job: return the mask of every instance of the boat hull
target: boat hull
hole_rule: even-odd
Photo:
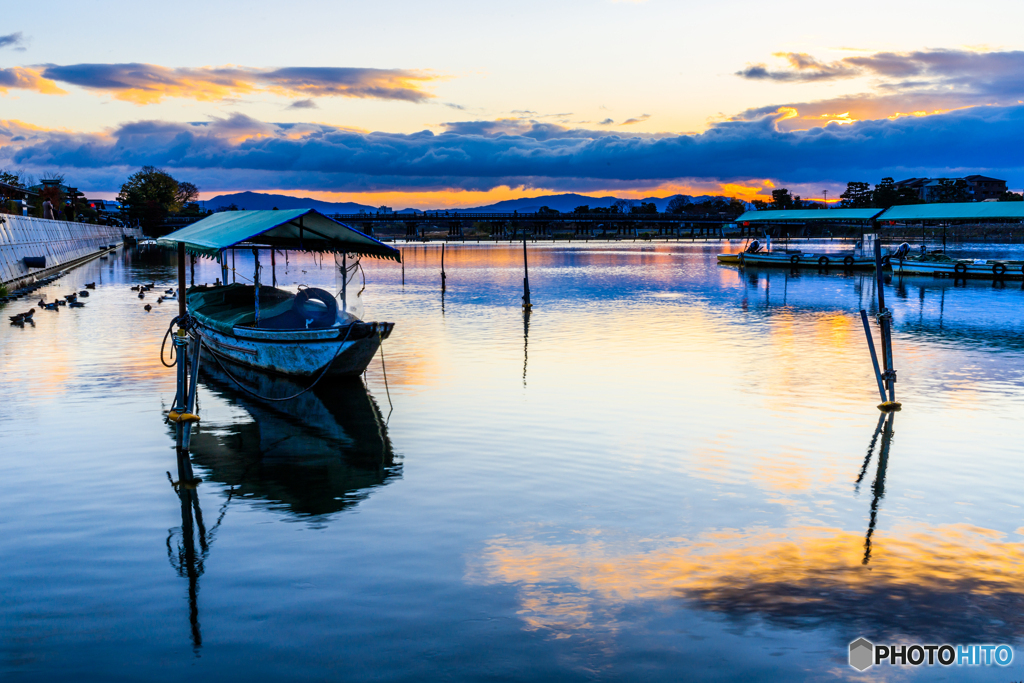
[[[266,372],[293,377],[317,377],[327,368],[327,375],[336,377],[357,376],[364,371],[378,349],[382,340],[390,334],[391,325],[387,323],[367,323],[374,330],[366,337],[353,340],[345,338],[346,328],[288,332],[252,329],[236,329],[234,334],[226,334],[198,321],[196,326],[207,350],[226,360]]]
[[[983,263],[966,260],[954,261],[926,261],[908,260],[902,262],[892,261],[890,265],[895,275],[927,275],[935,277],[966,278],[997,279],[1024,279],[1024,265],[1020,262],[1014,262],[987,260]]]
[[[777,267],[849,270],[874,270],[874,258],[856,257],[852,255],[778,252],[772,253],[751,253],[743,252],[738,254],[720,254],[717,259],[722,263],[737,263],[741,265]]]

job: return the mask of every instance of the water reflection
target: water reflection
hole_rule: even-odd
[[[529,328],[531,311],[525,308],[523,312],[524,338],[524,348],[523,381],[524,389],[527,385],[527,374],[528,354]]]
[[[196,487],[199,482],[193,478],[187,457],[179,452],[178,463],[178,480],[173,480],[169,471],[167,476],[180,500],[181,512],[181,527],[170,530],[166,541],[168,560],[180,578],[188,578],[188,597],[190,630],[193,649],[197,654],[202,645],[202,636],[199,618],[199,578],[203,575],[213,539],[224,518],[234,492],[229,493],[212,528],[206,529]]]
[[[859,492],[859,486],[865,474],[873,454],[874,449],[880,433],[882,437],[875,479],[872,484],[872,498],[868,528],[864,542],[864,556],[861,564],[867,565],[871,560],[872,539],[877,523],[879,507],[885,493],[885,480],[888,464],[889,452],[893,434],[893,425],[895,417],[895,412],[888,412],[880,415],[876,428],[871,440],[866,457],[855,486],[855,492]]]
[[[262,401],[240,390],[224,370],[210,361],[202,366],[200,380],[206,391],[234,406],[242,407],[252,419],[221,424],[206,422],[191,439],[192,462],[206,470],[205,478],[229,484],[239,496],[260,499],[300,516],[324,516],[347,509],[366,497],[370,491],[400,474],[383,419],[377,405],[359,378],[322,382],[296,399],[279,402]],[[302,387],[281,377],[272,377],[232,365],[229,373],[256,394],[272,398],[295,395]]]

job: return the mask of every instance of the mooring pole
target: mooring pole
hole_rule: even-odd
[[[188,389],[185,358],[187,354],[187,333],[185,327],[185,319],[187,311],[186,282],[186,251],[184,243],[178,242],[178,292],[179,306],[178,329],[173,340],[177,370],[176,393],[172,412],[180,414],[185,410]],[[182,421],[176,421],[176,446],[181,450],[184,434]]]
[[[891,330],[890,326],[891,314],[885,307],[884,290],[884,273],[882,264],[880,239],[876,236],[874,244],[874,254],[876,274],[876,286],[878,305],[878,318],[880,326],[880,335],[881,339],[884,371],[883,375],[888,391],[888,400],[883,402],[880,408],[888,410],[897,408],[901,405],[895,400],[895,390],[896,372],[893,366],[893,361],[891,341]]]
[[[228,271],[225,254],[224,250],[221,250],[220,253],[221,275],[221,281],[223,285],[228,285]]]
[[[442,244],[441,265],[441,284],[442,292],[446,291],[446,275],[444,267],[445,246],[446,245]]]
[[[200,360],[201,344],[198,338],[195,339],[190,362],[191,366],[191,373],[186,403],[186,413],[193,416],[195,412],[198,374]],[[181,449],[187,453],[190,449],[190,443],[192,420],[184,423],[182,438]]]
[[[532,309],[532,305],[530,297],[530,291],[528,275],[527,247],[525,233],[524,235],[523,244],[524,266],[524,283],[523,308],[528,311]]]
[[[270,252],[271,256],[272,274],[272,286],[276,287],[277,282],[276,279],[276,250],[271,248]]]
[[[193,253],[190,257],[190,274],[191,279],[190,282],[191,286],[195,286],[195,271],[196,257]]]
[[[232,283],[235,283],[237,281],[236,272],[236,266],[235,251],[237,251],[233,248],[231,249],[232,261],[231,267],[232,279]]]
[[[881,399],[883,403],[887,400],[885,391],[874,344],[866,311],[862,308],[860,312],[865,333],[877,384]]]
[[[400,250],[401,268],[402,286],[404,287],[405,283],[404,270],[404,250]]]

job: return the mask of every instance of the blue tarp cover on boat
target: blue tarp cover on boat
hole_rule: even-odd
[[[242,244],[291,250],[341,252],[384,258],[400,261],[400,251],[312,209],[289,210],[229,211],[219,212],[157,240],[158,244],[174,248],[183,243],[188,251],[215,258],[221,250]]]
[[[820,210],[772,210],[748,211],[741,215],[735,222],[804,222],[825,221],[868,222],[882,212],[882,209],[822,209]]]

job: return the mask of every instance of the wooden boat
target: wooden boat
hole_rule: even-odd
[[[739,254],[739,264],[746,265],[804,268],[858,270],[874,269],[874,259],[866,256],[857,256],[851,253],[843,254],[832,254],[808,252],[797,250],[786,250],[767,253],[751,253],[743,252]]]
[[[1012,279],[1024,279],[1024,261],[997,259],[954,259],[941,253],[909,255],[903,260],[887,257],[887,265],[896,274],[927,275],[942,277],[963,278]]]
[[[859,248],[852,253],[838,254],[816,253],[790,249],[770,251],[770,241],[768,250],[762,250],[759,241],[755,240],[741,252],[728,254],[718,254],[718,263],[759,266],[827,269],[834,268],[847,270],[864,269],[874,269],[873,255]]]
[[[353,315],[339,310],[335,296],[321,289],[303,289],[297,295],[278,288],[260,286],[260,319],[256,325],[256,286],[231,283],[226,286],[197,286],[187,290],[188,310],[207,348],[216,355],[242,365],[269,372],[299,377],[318,376],[323,373],[332,376],[358,376],[363,372],[384,339],[390,335],[395,324],[386,322],[363,322]]]
[[[179,288],[187,293],[181,298],[177,323],[201,341],[203,348],[221,359],[258,370],[295,377],[354,376],[362,373],[384,339],[390,336],[394,323],[362,321],[346,309],[347,258],[349,254],[399,260],[401,252],[316,211],[301,210],[220,212],[159,239],[158,244],[178,248]],[[260,284],[259,249],[285,249],[342,254],[341,268],[346,274],[338,297],[321,289],[302,288],[296,293]],[[240,248],[251,249],[255,257],[254,285],[224,284],[184,288],[185,252],[218,259],[221,264],[223,282],[227,280],[226,250]]]

